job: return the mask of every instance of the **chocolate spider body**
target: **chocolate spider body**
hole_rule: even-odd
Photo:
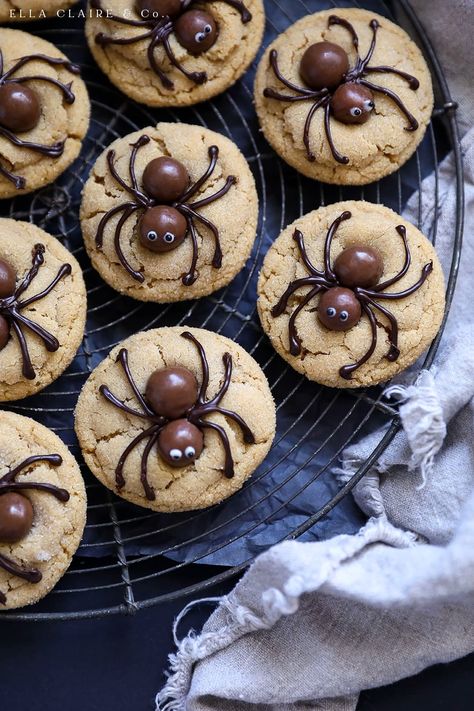
[[[145,278],[142,272],[133,268],[123,253],[120,241],[122,229],[129,218],[138,211],[143,210],[139,228],[140,243],[146,248],[154,252],[166,252],[177,248],[189,234],[191,238],[193,254],[189,271],[182,276],[182,281],[185,286],[191,286],[197,279],[196,268],[198,256],[198,242],[194,220],[199,221],[211,231],[215,245],[212,266],[219,269],[222,264],[222,253],[219,231],[214,223],[200,214],[198,210],[224,196],[237,181],[234,176],[229,176],[223,187],[210,196],[191,202],[191,198],[205,185],[212,175],[216,167],[219,151],[218,146],[210,146],[209,151],[210,164],[206,171],[194,184],[190,184],[189,174],[183,164],[172,158],[161,157],[153,160],[147,165],[143,174],[143,188],[139,187],[135,172],[135,161],[139,149],[150,142],[150,136],[142,135],[132,146],[129,163],[130,186],[118,173],[115,166],[115,152],[111,149],[106,156],[110,172],[119,185],[130,194],[132,199],[114,207],[104,214],[99,223],[96,235],[96,247],[102,249],[104,230],[108,221],[116,215],[122,213],[115,228],[114,241],[114,249],[123,267],[135,281],[143,283]]]
[[[39,293],[24,299],[20,298],[34,280],[44,262],[45,247],[41,244],[36,244],[32,253],[32,266],[24,277],[17,283],[17,274],[11,265],[4,260],[0,259],[0,351],[6,346],[13,331],[18,340],[22,356],[22,371],[25,378],[32,380],[36,375],[31,361],[27,342],[23,329],[27,329],[41,338],[47,350],[51,352],[57,351],[60,345],[57,339],[44,328],[22,313],[25,308],[47,296],[62,278],[71,273],[71,265],[65,264],[61,266],[56,276],[48,286]]]
[[[174,34],[181,45],[191,54],[198,55],[208,50],[216,41],[218,34],[218,27],[212,15],[206,11],[191,9],[196,0],[138,0],[135,9],[137,18],[133,19],[112,14],[108,11],[107,19],[132,27],[141,28],[143,32],[133,37],[116,37],[99,32],[95,38],[96,43],[102,46],[113,44],[120,45],[129,45],[144,40],[148,40],[147,56],[150,67],[158,77],[165,88],[170,89],[174,88],[174,83],[157,63],[154,52],[157,47],[162,46],[171,65],[196,84],[203,84],[208,80],[205,72],[187,71],[177,59],[169,42],[170,35]],[[221,0],[240,12],[242,23],[247,23],[253,18],[241,0]],[[91,8],[104,11],[101,0],[91,0]],[[210,0],[199,0],[200,6]]]
[[[202,371],[202,381],[199,387],[194,375],[184,367],[165,368],[154,371],[148,379],[145,395],[141,394],[130,371],[127,349],[120,349],[117,359],[137,400],[141,407],[141,411],[132,408],[120,400],[104,384],[100,388],[101,394],[112,404],[124,412],[148,421],[149,426],[134,438],[121,455],[115,471],[117,490],[122,489],[125,484],[123,469],[129,455],[140,442],[148,440],[141,458],[141,481],[147,500],[155,500],[155,493],[148,481],[148,460],[154,445],[166,463],[175,467],[183,467],[195,461],[201,455],[204,445],[203,430],[210,429],[216,432],[224,448],[225,458],[223,471],[227,478],[234,477],[234,464],[230,444],[225,430],[221,425],[205,419],[209,414],[218,413],[234,421],[241,429],[244,441],[249,444],[255,444],[254,435],[241,416],[232,411],[219,406],[230,385],[232,373],[232,357],[228,352],[222,356],[225,372],[223,385],[215,396],[208,401],[206,397],[209,380],[209,366],[203,346],[190,332],[184,332],[180,335],[194,344],[199,354]]]
[[[315,161],[316,158],[310,147],[310,129],[316,111],[320,108],[324,110],[324,127],[327,140],[334,159],[341,164],[348,164],[349,158],[338,151],[334,143],[331,130],[331,117],[345,124],[361,124],[367,121],[375,107],[374,94],[381,94],[392,100],[408,120],[407,131],[415,131],[419,124],[396,93],[389,89],[367,80],[372,73],[395,74],[406,81],[410,89],[417,90],[420,82],[414,76],[389,66],[369,66],[376,45],[377,31],[380,26],[377,20],[373,19],[369,24],[373,34],[370,47],[365,57],[361,58],[358,51],[359,43],[358,36],[352,24],[340,17],[331,14],[328,20],[328,27],[339,25],[347,29],[351,36],[356,55],[355,65],[350,68],[348,55],[343,48],[330,42],[320,42],[309,46],[302,57],[300,65],[300,75],[307,86],[298,86],[283,76],[278,65],[278,54],[276,50],[270,51],[270,65],[277,79],[287,88],[295,92],[291,95],[283,94],[272,88],[266,88],[263,93],[265,97],[285,102],[295,102],[308,101],[312,102],[304,125],[303,140],[308,161]]]
[[[70,497],[69,493],[64,489],[48,483],[17,480],[18,475],[26,469],[39,462],[44,462],[56,467],[61,465],[63,460],[59,454],[30,456],[0,478],[0,543],[11,545],[20,542],[28,534],[32,527],[34,516],[34,508],[29,498],[23,494],[24,491],[35,490],[47,493],[64,503],[68,501]],[[0,567],[8,573],[32,583],[39,583],[42,578],[41,572],[35,568],[28,568],[16,562],[10,557],[0,553]],[[0,591],[0,604],[6,604],[6,595]]]
[[[364,314],[368,318],[371,329],[371,342],[367,351],[357,362],[340,367],[339,373],[342,378],[350,380],[354,371],[367,362],[374,352],[377,344],[377,322],[374,309],[386,318],[389,324],[386,328],[391,346],[385,357],[390,361],[396,361],[400,354],[398,346],[398,325],[396,317],[378,300],[399,300],[405,298],[419,289],[432,271],[433,265],[431,261],[423,267],[420,279],[410,287],[400,292],[384,292],[387,288],[398,282],[408,271],[411,261],[405,226],[399,225],[395,228],[404,243],[405,257],[403,268],[393,277],[380,283],[383,272],[383,261],[379,252],[364,244],[354,245],[343,250],[332,266],[330,253],[332,240],[340,224],[353,216],[345,210],[331,225],[327,233],[324,249],[324,270],[318,270],[312,263],[306,251],[303,234],[296,229],[293,236],[298,246],[299,254],[309,276],[292,281],[271,312],[273,317],[278,317],[286,310],[290,297],[300,288],[311,287],[291,314],[288,327],[291,356],[298,356],[303,348],[296,327],[296,320],[299,314],[316,296],[321,295],[317,309],[318,318],[323,325],[331,330],[344,331],[356,326]]]
[[[75,100],[75,96],[71,89],[72,83],[65,84],[51,77],[39,75],[16,76],[16,72],[31,61],[40,61],[53,66],[62,66],[74,74],[78,74],[80,70],[78,66],[64,59],[51,57],[40,54],[34,54],[22,57],[8,70],[4,71],[3,53],[0,48],[0,135],[16,146],[28,149],[52,158],[58,158],[63,154],[65,146],[65,139],[50,145],[46,145],[21,139],[18,135],[36,127],[40,119],[41,109],[39,98],[35,90],[26,85],[30,81],[43,81],[51,84],[59,88],[67,104],[72,104]],[[17,189],[25,189],[26,181],[22,176],[16,175],[0,163],[0,174],[14,184]]]

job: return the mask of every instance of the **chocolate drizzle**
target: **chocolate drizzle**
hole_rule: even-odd
[[[382,326],[388,334],[390,347],[385,357],[392,362],[397,360],[400,354],[398,346],[398,325],[396,317],[386,308],[377,302],[380,300],[399,300],[407,297],[419,289],[433,270],[433,263],[429,262],[423,266],[420,279],[410,287],[400,292],[384,292],[387,288],[398,282],[408,271],[411,261],[411,256],[406,235],[406,229],[402,224],[395,227],[403,242],[405,255],[404,265],[394,277],[381,282],[376,271],[369,288],[354,285],[358,275],[360,284],[367,275],[367,268],[360,263],[359,273],[354,266],[354,273],[346,281],[337,276],[337,261],[334,269],[331,264],[331,243],[340,224],[352,217],[350,211],[346,211],[333,221],[327,233],[324,249],[324,269],[320,271],[312,263],[306,251],[303,234],[296,228],[293,238],[297,244],[300,257],[308,273],[307,277],[300,278],[292,281],[270,313],[276,318],[286,311],[290,297],[300,288],[311,287],[291,313],[288,326],[290,353],[294,356],[301,355],[302,345],[296,327],[296,317],[319,293],[324,292],[327,309],[323,315],[319,314],[319,320],[327,326],[331,318],[334,323],[331,330],[347,330],[358,323],[362,314],[367,315],[371,328],[371,343],[366,353],[355,363],[346,365],[340,368],[339,373],[342,378],[350,380],[354,371],[367,362],[374,352],[377,342],[377,325]],[[349,307],[345,306],[345,310],[339,310],[338,301],[342,292],[347,292]],[[377,322],[373,309],[383,315],[389,323],[387,327]],[[361,312],[356,319],[351,317],[354,311],[350,306],[355,302],[359,304]],[[368,255],[373,256],[373,249],[367,248]]]
[[[47,287],[40,292],[25,299],[19,299],[34,280],[44,262],[45,247],[41,244],[36,244],[32,253],[32,266],[27,273],[11,293],[0,299],[0,320],[13,330],[17,338],[21,351],[23,364],[22,368],[23,376],[31,380],[35,378],[36,374],[32,364],[26,339],[23,330],[25,328],[40,337],[49,352],[54,352],[58,350],[60,345],[57,339],[44,328],[22,313],[25,308],[47,296],[53,290],[60,280],[71,273],[71,265],[65,264],[60,267],[56,276]],[[2,344],[5,348],[7,340]],[[8,267],[8,263],[2,262]]]
[[[233,411],[220,407],[220,402],[228,390],[232,375],[232,356],[228,353],[223,354],[224,374],[224,381],[217,394],[207,401],[207,390],[209,382],[209,366],[203,346],[190,332],[183,332],[181,336],[193,343],[199,354],[202,372],[202,381],[194,404],[183,413],[179,420],[188,425],[191,433],[195,427],[200,431],[211,429],[217,433],[224,449],[225,458],[223,472],[228,479],[234,477],[234,463],[230,444],[225,430],[221,425],[205,419],[209,414],[218,413],[234,421],[241,429],[244,441],[248,444],[255,444],[254,435],[241,416]],[[100,392],[109,402],[122,411],[146,421],[150,424],[132,440],[121,455],[115,471],[116,486],[119,491],[125,486],[123,470],[128,457],[135,447],[144,440],[148,440],[141,457],[140,478],[147,500],[156,500],[155,491],[148,481],[148,458],[155,444],[164,460],[168,461],[168,454],[161,451],[161,441],[160,434],[165,433],[167,426],[176,423],[178,419],[164,417],[153,409],[150,402],[151,398],[147,400],[139,391],[129,367],[127,349],[120,349],[117,359],[123,370],[126,378],[140,406],[139,410],[132,408],[117,398],[106,385],[100,386]],[[188,462],[184,459],[176,466],[185,466]],[[150,379],[162,371],[156,371],[150,375]],[[193,455],[193,460],[199,456],[200,452],[197,456]]]
[[[105,228],[110,219],[121,212],[121,216],[116,225],[114,235],[114,249],[123,267],[134,280],[142,283],[146,280],[141,270],[134,269],[125,256],[120,243],[121,232],[127,220],[137,211],[142,210],[146,213],[152,209],[167,204],[148,195],[144,188],[139,188],[135,170],[135,161],[139,149],[150,142],[150,136],[142,135],[132,146],[129,163],[130,186],[118,173],[115,166],[115,151],[110,150],[107,155],[107,161],[110,172],[117,183],[130,194],[132,199],[114,207],[104,214],[98,226],[96,236],[96,245],[98,249],[102,248]],[[213,174],[218,160],[219,148],[214,145],[209,148],[209,165],[206,171],[194,184],[189,186],[177,201],[171,202],[170,206],[180,213],[186,220],[187,230],[192,242],[192,258],[190,268],[182,277],[182,283],[186,286],[192,285],[197,279],[196,267],[198,256],[198,243],[194,221],[197,220],[211,231],[215,245],[212,266],[219,269],[222,265],[222,252],[219,231],[216,225],[196,210],[212,203],[224,196],[237,181],[235,176],[227,177],[224,186],[213,194],[193,202],[188,202],[205,184]]]
[[[67,104],[71,104],[76,100],[71,88],[72,82],[65,84],[54,78],[42,75],[16,76],[16,72],[31,61],[40,61],[52,66],[60,66],[75,74],[79,74],[80,70],[78,66],[65,59],[52,57],[41,54],[34,54],[23,56],[8,70],[4,71],[3,53],[0,48],[0,88],[14,85],[21,92],[22,85],[30,81],[43,81],[51,84],[60,89]],[[16,146],[32,150],[43,155],[53,158],[58,158],[63,154],[66,140],[54,142],[54,144],[48,145],[21,139],[17,134],[19,130],[15,131],[8,128],[0,122],[0,135]],[[26,181],[24,177],[15,174],[8,169],[4,165],[0,165],[0,174],[14,184],[17,190],[26,188]],[[14,103],[9,104],[6,100],[1,111],[11,114],[10,118],[14,121],[16,108]],[[35,90],[28,89],[28,97],[31,101],[32,95],[37,101],[37,96]]]
[[[381,94],[391,99],[405,116],[408,122],[404,130],[415,131],[418,127],[418,122],[395,92],[387,88],[369,81],[367,77],[374,73],[389,73],[397,75],[406,81],[410,89],[416,91],[419,87],[419,80],[412,75],[389,66],[368,66],[376,46],[377,31],[380,25],[374,18],[369,24],[373,34],[371,44],[365,58],[360,58],[358,36],[353,25],[343,18],[331,14],[328,20],[328,27],[339,25],[343,27],[350,33],[356,54],[355,65],[343,74],[338,85],[329,87],[312,89],[304,86],[299,86],[283,77],[278,65],[278,54],[276,50],[270,51],[270,65],[277,79],[295,94],[285,94],[267,86],[263,93],[265,97],[284,102],[312,101],[312,105],[308,112],[303,133],[303,138],[307,159],[312,162],[316,159],[310,145],[310,129],[316,111],[321,107],[324,111],[324,127],[327,140],[334,159],[341,164],[348,164],[349,158],[338,151],[335,145],[331,130],[331,116],[346,123],[362,123],[366,121],[370,112],[374,107],[374,102],[370,100],[370,93]],[[353,90],[352,94],[360,94],[360,100],[366,99],[366,107],[365,112],[356,102],[352,120],[344,120],[340,112],[335,109],[333,99],[338,89],[344,85],[350,85]]]
[[[53,496],[60,501],[66,503],[70,497],[69,492],[64,489],[48,483],[27,481],[17,481],[17,476],[25,470],[37,463],[47,463],[52,466],[57,467],[61,465],[63,460],[59,454],[51,454],[49,455],[37,455],[29,457],[8,472],[0,478],[0,497],[11,492],[21,492],[29,490],[35,490],[45,492]],[[42,574],[38,569],[25,567],[4,554],[0,553],[0,568],[3,568],[6,572],[23,579],[31,583],[39,583],[42,578]],[[0,591],[0,604],[6,604],[7,599],[5,594]]]
[[[207,82],[207,76],[205,72],[187,71],[176,57],[169,41],[170,35],[176,34],[179,42],[179,22],[187,19],[185,14],[191,12],[196,0],[181,0],[181,6],[177,13],[170,16],[152,10],[152,2],[148,14],[139,8],[135,9],[137,19],[119,16],[108,11],[106,19],[131,27],[142,29],[144,31],[132,37],[118,37],[101,32],[96,34],[95,39],[96,43],[102,46],[114,44],[119,45],[130,45],[144,40],[148,40],[147,55],[149,65],[166,89],[174,89],[174,83],[157,63],[154,52],[157,47],[162,46],[167,58],[172,66],[197,85]],[[241,0],[220,0],[235,9],[240,13],[242,23],[246,24],[251,21],[252,16]],[[95,9],[105,11],[101,0],[91,0],[91,7]],[[205,4],[211,0],[199,0],[199,7]]]

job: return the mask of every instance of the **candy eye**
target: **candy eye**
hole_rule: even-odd
[[[187,446],[184,453],[186,457],[186,458],[191,459],[195,457],[196,453],[196,451],[194,447],[192,446]]]
[[[206,38],[206,36],[205,32],[197,32],[195,36],[195,41],[198,43],[202,43]]]
[[[328,317],[333,318],[336,314],[336,309],[333,307],[328,307],[326,311]]]
[[[366,100],[365,102],[364,100],[364,106],[367,110],[371,110],[374,109],[375,106],[374,101],[370,100]]]
[[[350,109],[350,114],[353,116],[357,117],[361,115],[362,114],[362,110],[358,107],[354,107]]]
[[[171,449],[169,453],[170,458],[174,461],[180,461],[183,455],[182,451],[178,449]]]
[[[210,24],[207,24],[204,28],[204,32],[206,35],[212,32],[212,28]]]
[[[150,241],[155,241],[158,239],[158,235],[156,231],[152,230],[149,230],[147,234],[147,239]]]
[[[164,235],[164,241],[169,244],[173,243],[175,240],[175,236],[174,234],[170,232],[166,232]]]
[[[344,322],[349,318],[349,314],[347,311],[343,310],[340,314],[340,320]]]

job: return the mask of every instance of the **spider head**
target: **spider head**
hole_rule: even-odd
[[[177,20],[175,24],[175,32],[179,43],[190,53],[196,55],[200,54],[210,49],[217,40],[218,30],[216,22],[211,14],[202,10],[190,10],[183,13]]]
[[[345,331],[350,329],[358,323],[361,317],[361,306],[359,301],[355,294],[351,289],[340,287],[332,287],[322,294],[320,299],[317,311],[320,322],[330,330],[339,331]]]
[[[367,87],[355,82],[348,82],[338,87],[332,96],[330,105],[334,117],[339,121],[346,124],[364,124],[368,119],[375,106],[373,94]]]
[[[184,367],[176,366],[157,369],[151,374],[148,380],[145,393],[148,402],[156,414],[172,420],[182,417],[191,409],[198,399],[198,385],[194,374]]]
[[[154,252],[161,253],[171,251],[180,245],[183,241],[186,235],[188,226],[185,218],[177,209],[167,206],[158,206],[146,210],[140,222],[139,230],[140,236],[140,243],[148,249]]]
[[[343,48],[336,44],[324,41],[310,45],[305,51],[300,62],[300,73],[301,77],[308,87],[315,90],[330,89],[334,88],[340,84],[344,76],[349,71],[349,57]]]
[[[17,275],[15,270],[7,261],[0,259],[0,299],[5,299],[12,296],[15,292]]]
[[[187,189],[190,181],[188,171],[182,163],[170,157],[161,156],[150,161],[145,168],[142,180],[144,189],[149,196],[158,202],[163,204],[172,203],[176,201],[183,196]]]
[[[29,499],[24,495],[14,492],[8,492],[0,495],[0,543],[12,544],[21,541],[29,532],[32,526],[34,513],[32,505]]]
[[[161,455],[168,464],[174,467],[184,467],[198,459],[202,452],[203,448],[203,435],[200,429],[185,419],[178,419],[169,423],[161,430],[158,441],[158,448]]]
[[[361,244],[357,244],[343,250],[336,259],[334,265],[334,271],[341,285],[350,289],[357,287],[364,288],[369,288],[375,286],[379,281],[383,273],[384,268],[382,256],[379,251],[367,245]]]
[[[180,13],[182,6],[181,0],[137,0],[136,5],[136,10],[144,19],[153,18],[158,18],[167,16],[171,18],[175,17]]]
[[[0,125],[7,129],[16,133],[20,133],[28,131],[34,128],[38,123],[40,118],[41,112],[40,104],[37,93],[24,84],[9,82],[0,85]]]

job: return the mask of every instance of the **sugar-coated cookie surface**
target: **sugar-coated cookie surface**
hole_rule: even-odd
[[[417,228],[387,207],[360,201],[346,201],[320,208],[300,218],[286,228],[276,240],[266,255],[258,283],[258,309],[262,325],[276,351],[297,371],[322,384],[342,388],[368,386],[386,381],[415,362],[430,344],[440,328],[445,308],[444,280],[440,263],[432,245]]]
[[[162,512],[172,512],[204,508],[224,500],[239,489],[268,454],[275,432],[275,406],[265,375],[251,356],[233,341],[204,329],[173,327],[139,333],[125,340],[95,369],[82,390],[76,410],[76,430],[85,459],[91,470],[102,483],[133,503]]]
[[[119,89],[137,102],[153,106],[184,106],[198,103],[220,94],[237,81],[246,70],[257,52],[262,40],[265,20],[263,0],[215,0],[211,2],[192,2],[183,3],[179,0],[124,0],[91,0],[91,8],[107,8],[120,22],[112,18],[93,17],[86,20],[86,37],[91,51],[100,68]]]
[[[73,64],[53,44],[30,34],[14,29],[0,28],[0,48],[3,60],[3,74],[0,78],[0,198],[9,198],[19,194],[29,192],[52,182],[69,166],[78,155],[89,124],[90,105],[86,87],[79,75],[79,67]],[[33,79],[20,82],[15,81],[27,76]],[[43,59],[31,58],[32,55],[43,55]]]
[[[266,138],[280,156],[298,171],[311,178],[334,184],[366,184],[377,180],[395,171],[409,159],[424,136],[433,109],[433,94],[430,73],[420,50],[402,29],[385,18],[364,9],[335,8],[304,17],[286,30],[268,47],[259,64],[255,84],[255,103],[261,126]]]
[[[0,411],[0,611],[16,608],[35,603],[51,590],[66,571],[82,537],[86,518],[86,492],[78,464],[63,443],[53,432],[29,418],[12,413]]]
[[[253,176],[245,159],[235,144],[225,137],[202,127],[178,123],[160,123],[155,127],[148,127],[115,141],[99,157],[84,188],[80,216],[85,245],[94,267],[112,288],[136,299],[164,303],[196,298],[209,294],[228,284],[243,267],[250,254],[255,239],[258,215],[258,199]],[[130,170],[137,182],[135,192],[129,190],[132,186]]]
[[[71,253],[56,239],[34,225],[1,217],[0,222],[0,402],[20,399],[40,391],[60,376],[73,360],[82,340],[85,326],[87,299],[86,290],[80,266]]]

